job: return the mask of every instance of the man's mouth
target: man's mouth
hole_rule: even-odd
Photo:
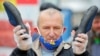
[[[50,40],[50,43],[51,45],[55,45],[55,41],[54,40]]]

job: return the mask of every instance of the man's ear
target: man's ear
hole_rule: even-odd
[[[63,34],[66,30],[66,29],[64,26],[63,30]]]
[[[37,34],[38,32],[38,31],[37,27],[34,27],[34,30]]]

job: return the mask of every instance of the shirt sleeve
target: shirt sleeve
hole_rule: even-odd
[[[85,51],[84,53],[79,55],[75,54],[75,56],[92,56],[87,52],[89,51]]]
[[[15,48],[11,54],[10,56],[36,56],[35,52],[31,49],[30,49],[26,51],[20,50],[19,48]]]

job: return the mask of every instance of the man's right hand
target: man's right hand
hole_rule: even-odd
[[[14,33],[14,39],[17,44],[17,47],[22,50],[27,50],[31,48],[32,42],[32,38],[30,34],[30,29],[30,28],[29,24],[26,24],[27,29],[28,27],[29,33],[29,34],[25,33],[27,31],[25,29],[21,29],[21,26],[19,25],[15,27],[13,31]],[[22,40],[25,38],[27,38],[27,40]]]

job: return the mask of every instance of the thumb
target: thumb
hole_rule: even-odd
[[[72,43],[75,35],[75,31],[73,30],[72,29],[71,35],[67,41],[68,43]]]
[[[73,30],[72,30],[70,38],[71,39],[70,42],[72,43],[75,35],[75,31]]]
[[[75,30],[72,30],[71,35],[73,38],[75,35]]]
[[[25,24],[29,32],[30,35],[31,33],[31,28],[28,22]]]

